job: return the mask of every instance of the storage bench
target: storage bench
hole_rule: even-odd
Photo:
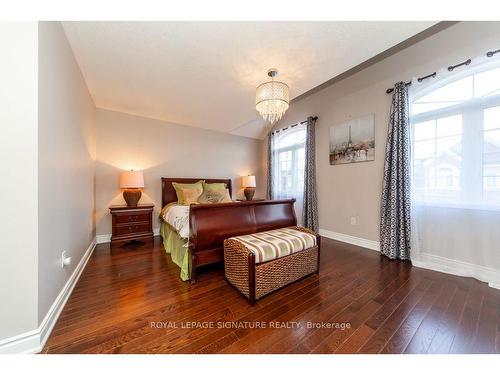
[[[319,272],[320,246],[320,237],[309,229],[295,226],[229,238],[224,241],[224,263],[226,280],[242,293],[249,301],[254,306],[255,301],[270,293],[306,276]]]

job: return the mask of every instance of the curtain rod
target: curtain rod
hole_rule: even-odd
[[[448,66],[447,70],[451,72],[452,71],[456,68],[463,66],[466,66],[471,64],[472,61],[473,60],[469,59],[461,63],[454,65]],[[421,82],[426,79],[431,78],[435,78],[437,74],[438,73],[434,72],[432,73],[427,75],[419,78],[416,81]],[[500,52],[500,48],[496,50],[487,52],[486,55],[488,58],[491,57]],[[395,88],[390,88],[386,90],[386,93],[389,94],[393,92]],[[411,81],[407,82],[405,82],[406,87],[411,85]]]
[[[289,126],[279,129],[270,133],[273,133],[271,134],[278,133],[281,131],[287,130],[288,128],[292,128],[297,126],[308,122],[308,120],[304,120],[304,121],[299,122]],[[312,116],[312,120],[316,121],[318,118],[318,116],[314,116],[313,118]]]

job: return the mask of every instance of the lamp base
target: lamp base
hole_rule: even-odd
[[[255,188],[248,187],[244,189],[244,194],[245,196],[247,201],[251,201],[252,200],[255,193],[256,188]]]
[[[136,207],[141,197],[142,193],[140,189],[125,189],[123,192],[123,197],[129,207]]]

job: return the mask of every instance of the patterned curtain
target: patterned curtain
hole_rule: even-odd
[[[392,259],[409,260],[411,235],[410,226],[411,190],[410,171],[410,133],[408,88],[404,82],[400,82],[395,85],[393,94],[387,139],[385,160],[381,210],[380,243],[382,254]]]
[[[273,169],[272,150],[272,146],[273,142],[274,134],[273,132],[270,132],[268,136],[267,161],[267,198],[269,199],[273,199],[273,182],[274,184],[273,177]]]
[[[315,117],[308,117],[307,122],[307,129],[305,153],[304,182],[303,214],[303,226],[317,232],[318,230],[318,215],[317,200],[316,177],[315,150],[315,125],[317,118]]]

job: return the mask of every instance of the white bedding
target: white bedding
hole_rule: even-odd
[[[178,205],[176,204],[167,209],[162,218],[169,224],[177,231],[181,238],[185,239],[189,238],[189,205]]]

